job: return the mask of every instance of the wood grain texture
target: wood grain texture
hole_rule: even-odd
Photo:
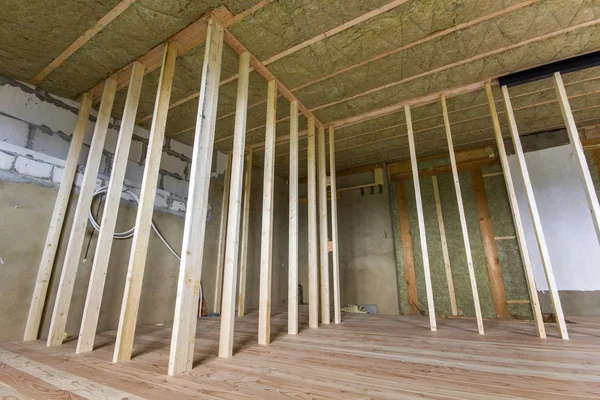
[[[307,175],[308,219],[307,225],[308,229],[308,277],[309,319],[309,326],[312,328],[318,328],[319,309],[318,262],[318,232],[317,221],[316,164],[315,121],[311,116],[308,120],[308,173]]]
[[[334,321],[337,325],[342,322],[341,313],[340,286],[339,245],[338,223],[337,202],[337,195],[331,196],[331,207],[332,255],[332,271],[334,307]],[[329,126],[329,139],[330,183],[330,193],[338,194],[337,193],[335,153],[334,126]]]
[[[238,296],[237,300],[238,304],[238,311],[237,315],[240,317],[245,315],[245,311],[246,275],[247,275],[248,255],[248,245],[250,206],[251,197],[252,167],[253,152],[251,148],[247,151],[245,172],[244,191],[244,204],[242,220],[242,227],[239,266],[239,275]]]
[[[405,193],[405,185],[404,180],[397,181],[397,199],[399,214],[401,234],[401,240],[403,252],[405,280],[410,314],[419,314],[418,303],[418,298],[416,282],[416,276],[414,262],[414,256],[412,244],[411,228],[410,227],[408,205]]]
[[[231,359],[217,358],[220,320],[212,317],[198,319],[196,349],[197,364],[191,371],[165,379],[171,326],[140,326],[134,343],[140,355],[128,363],[110,364],[115,331],[102,332],[97,336],[98,349],[84,355],[74,355],[75,342],[71,341],[62,346],[47,348],[40,342],[0,343],[0,353],[10,352],[28,360],[12,368],[39,378],[61,389],[68,390],[87,398],[109,398],[110,390],[150,399],[282,399],[438,399],[485,400],[508,399],[572,400],[600,398],[600,339],[597,333],[600,328],[600,318],[571,318],[577,323],[571,325],[572,342],[560,341],[555,330],[549,340],[539,340],[533,322],[486,320],[487,336],[478,336],[472,329],[473,319],[438,318],[439,333],[428,333],[429,321],[426,317],[344,314],[344,324],[312,330],[307,328],[308,310],[305,304],[299,307],[299,335],[287,335],[287,315],[284,308],[276,309],[272,318],[273,341],[268,348],[255,343],[258,312],[251,312],[236,321],[235,356]],[[91,389],[86,393],[77,391],[75,387]]]
[[[318,211],[319,243],[320,288],[321,322],[324,324],[330,324],[330,290],[329,277],[328,226],[327,183],[326,158],[325,135],[325,130],[323,126],[319,126],[318,130],[317,145],[317,161],[318,167],[317,171],[318,189]]]
[[[484,181],[481,170],[477,169],[471,171],[472,182],[474,191],[482,241],[488,269],[488,273],[495,310],[498,318],[509,318],[509,313],[505,289],[502,272],[497,250],[489,205],[486,194]]]

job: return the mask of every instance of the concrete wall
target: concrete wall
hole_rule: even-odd
[[[381,194],[376,189],[373,195],[367,188],[363,197],[359,189],[341,192],[338,199],[338,216],[341,304],[376,304],[382,314],[399,314],[397,292],[394,247],[390,210],[388,199],[388,188],[386,183]],[[299,282],[303,289],[305,303],[308,299],[307,218],[307,205],[301,203],[299,213]],[[338,178],[337,182],[338,188],[353,186],[373,182],[373,172],[358,175]],[[306,196],[306,188],[304,184],[300,192],[302,196]],[[330,279],[331,293],[333,293],[331,277]]]
[[[555,276],[565,315],[600,315],[600,275],[597,261],[600,257],[600,248],[572,149],[569,145],[554,147],[525,153],[526,159]],[[523,216],[525,233],[528,247],[531,257],[537,286],[539,291],[544,312],[553,312],[543,267],[532,224],[529,210],[515,156],[511,155],[509,161],[514,179],[520,211]],[[589,156],[589,167],[597,187],[599,189],[598,168]]]
[[[21,340],[44,242],[79,105],[72,101],[53,96],[16,81],[0,78],[0,341]],[[176,251],[180,253],[192,148],[178,142],[166,140],[161,163],[154,219],[162,234]],[[179,262],[152,233],[144,280],[138,324],[171,321],[173,313]],[[209,199],[209,210],[202,278],[207,308],[211,312],[213,308],[225,155],[215,152]],[[131,244],[130,240],[116,240],[113,245],[98,330],[116,328]],[[273,260],[273,304],[283,304],[287,296],[287,267],[280,266],[287,263],[287,187],[284,180],[276,178],[274,255]],[[247,292],[247,309],[258,307],[258,275],[260,255],[260,216],[262,204],[262,169],[253,168],[253,181]],[[52,279],[42,325],[42,336],[46,335],[71,223],[95,119],[91,115],[73,194],[71,199]],[[73,335],[78,333],[97,236],[88,226],[67,326],[67,333]],[[149,132],[136,126],[124,186],[135,192],[139,192]],[[96,186],[107,185],[118,132],[119,120],[112,120],[105,148],[103,160]],[[122,200],[116,230],[126,230],[135,224],[136,205]]]

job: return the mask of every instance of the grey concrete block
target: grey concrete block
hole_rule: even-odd
[[[53,167],[53,165],[37,161],[23,157],[18,157],[15,163],[14,167],[17,172],[21,174],[37,178],[46,179],[50,179]]]
[[[185,212],[186,210],[186,203],[177,200],[173,200],[171,205],[170,208],[172,211],[179,212]]]
[[[16,157],[12,155],[6,153],[0,152],[0,169],[3,170],[10,170],[13,168],[14,162]]]
[[[0,115],[0,141],[7,142],[18,146],[25,147],[27,143],[29,126],[27,123],[8,117]]]
[[[166,175],[163,179],[164,189],[169,192],[177,195],[181,197],[187,197],[189,188],[189,182],[185,180],[178,179],[174,177]]]
[[[50,135],[36,128],[32,143],[32,149],[43,154],[58,158],[65,160],[69,151],[70,143],[63,139],[58,134]]]
[[[55,183],[61,183],[63,178],[64,170],[64,168],[62,168],[55,166],[52,172],[52,181]]]
[[[181,177],[185,177],[185,170],[187,166],[187,163],[179,158],[174,156],[172,156],[163,152],[161,163],[161,168],[171,173],[180,175]]]

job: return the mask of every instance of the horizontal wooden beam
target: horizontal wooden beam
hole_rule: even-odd
[[[73,54],[84,45],[106,26],[109,24],[131,6],[136,0],[122,0],[113,8],[100,19],[90,28],[80,36],[49,64],[45,67],[34,77],[30,81],[31,84],[36,85],[43,80],[69,58]],[[101,95],[101,90],[99,95]]]

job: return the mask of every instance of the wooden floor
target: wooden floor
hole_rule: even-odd
[[[343,324],[308,330],[306,310],[302,310],[301,333],[296,336],[287,336],[286,312],[276,313],[272,319],[272,345],[257,345],[257,313],[236,320],[234,358],[226,359],[217,358],[219,318],[203,318],[198,322],[194,371],[173,377],[166,376],[171,334],[170,326],[138,326],[132,361],[112,365],[115,331],[104,332],[97,338],[96,350],[85,355],[75,355],[75,340],[58,347],[47,348],[42,341],[0,344],[0,397],[5,398],[35,398],[44,399],[87,398],[92,399],[148,398],[177,400],[190,398],[227,399],[259,398],[266,399],[292,398],[297,399],[424,399],[571,399],[600,398],[600,320],[578,320],[569,325],[570,341],[559,340],[555,325],[547,324],[548,339],[542,341],[536,337],[533,323],[485,321],[486,336],[478,336],[474,320],[454,319],[438,319],[438,332],[429,332],[427,318],[419,317],[344,314]]]

